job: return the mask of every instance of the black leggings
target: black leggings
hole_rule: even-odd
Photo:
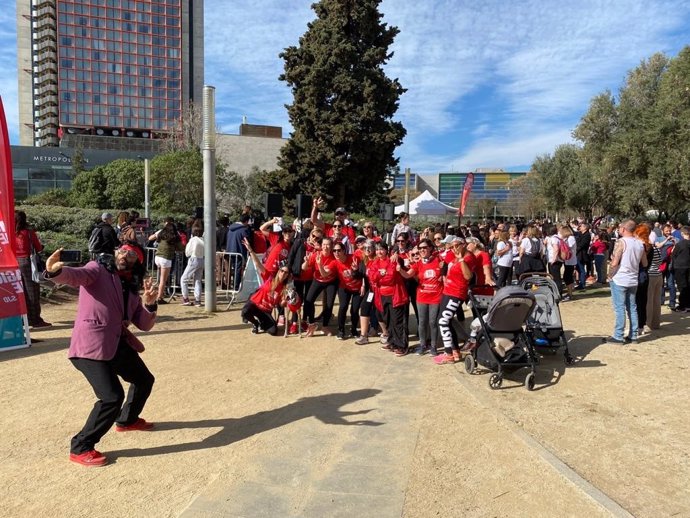
[[[498,288],[503,287],[511,283],[512,279],[512,266],[500,266],[499,264],[498,269],[497,281],[496,283]]]
[[[309,324],[314,324],[315,302],[323,291],[326,290],[326,299],[322,314],[322,320],[323,326],[328,326],[331,320],[336,295],[338,288],[338,281],[336,280],[327,284],[314,280],[311,285],[304,302],[304,316]]]
[[[462,304],[464,300],[448,295],[443,294],[439,309],[438,325],[444,348],[446,353],[451,354],[453,350],[458,350],[458,337],[453,325],[452,320],[456,313],[463,313]]]
[[[359,314],[362,298],[359,291],[354,292],[350,292],[341,287],[338,290],[339,307],[338,318],[338,330],[344,333],[345,329],[348,306],[350,306],[352,336],[358,336],[356,331],[359,327]]]
[[[255,326],[261,329],[267,333],[273,335],[277,334],[277,323],[270,313],[264,311],[258,307],[255,303],[250,300],[245,305],[242,310],[241,315]]]
[[[312,280],[304,281],[294,280],[293,282],[295,290],[304,306],[304,302]],[[298,320],[298,316],[297,312],[294,312],[291,317],[291,321],[296,323]],[[303,317],[305,316],[304,309],[302,309],[303,313]]]

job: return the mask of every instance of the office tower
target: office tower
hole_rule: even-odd
[[[17,19],[20,139],[22,145],[49,146],[65,145],[101,149],[150,149],[155,140],[175,130],[190,101],[200,107],[203,82],[203,0],[17,0]]]

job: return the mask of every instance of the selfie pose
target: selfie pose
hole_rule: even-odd
[[[146,332],[153,327],[156,316],[156,293],[150,278],[144,278],[144,251],[137,244],[126,244],[115,250],[114,256],[105,254],[81,267],[67,267],[61,259],[61,248],[46,260],[46,277],[60,283],[79,287],[79,300],[69,350],[69,360],[86,378],[98,398],[81,431],[71,439],[70,461],[86,466],[104,466],[108,459],[94,448],[115,422],[117,432],[144,431],[152,429],[154,425],[139,417],[152,389],[154,378],[138,354],[143,351],[143,344],[127,329],[131,324]],[[126,400],[118,376],[130,384]],[[138,294],[143,286],[143,297]]]

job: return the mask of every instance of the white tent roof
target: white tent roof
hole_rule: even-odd
[[[444,215],[453,213],[457,213],[457,208],[445,204],[437,199],[427,190],[426,190],[415,199],[409,201],[409,215]],[[405,205],[403,204],[395,207],[395,213],[398,214],[401,212],[405,211]]]

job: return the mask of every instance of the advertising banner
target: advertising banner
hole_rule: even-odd
[[[458,216],[461,217],[464,215],[466,207],[473,185],[474,177],[474,173],[469,172],[467,176],[463,188],[460,204],[458,211]]]

